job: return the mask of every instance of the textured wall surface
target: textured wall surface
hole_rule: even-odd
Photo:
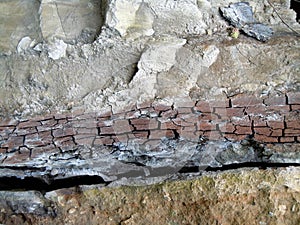
[[[234,224],[299,224],[300,206],[299,168],[300,164],[300,27],[296,20],[296,13],[290,9],[290,1],[272,0],[254,0],[249,2],[256,21],[273,30],[273,34],[269,40],[262,42],[246,35],[242,30],[238,31],[223,17],[220,8],[239,1],[183,0],[67,0],[14,0],[0,2],[0,224]]]

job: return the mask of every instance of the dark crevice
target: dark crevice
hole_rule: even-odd
[[[195,173],[203,171],[210,172],[225,171],[229,170],[233,170],[245,168],[257,168],[261,169],[274,168],[283,168],[291,166],[295,166],[299,167],[300,165],[300,163],[275,163],[257,162],[246,162],[242,163],[236,163],[232,164],[224,165],[220,167],[214,167],[208,166],[204,169],[197,166],[185,167],[183,167],[180,171],[179,169],[179,173]]]
[[[294,10],[296,13],[297,16],[296,19],[299,23],[300,17],[300,0],[291,0],[291,3],[290,8]]]
[[[19,191],[25,191],[34,190],[39,191],[43,193],[59,189],[75,187],[81,185],[88,185],[103,184],[107,185],[111,182],[106,182],[99,176],[90,176],[86,175],[84,176],[80,176],[72,177],[64,179],[60,179],[54,180],[48,183],[44,180],[40,178],[28,177],[22,179],[15,177],[1,177],[0,180],[0,190]]]

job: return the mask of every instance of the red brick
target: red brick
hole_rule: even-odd
[[[196,107],[192,108],[196,111],[197,111],[205,113],[213,112],[213,109],[208,102],[204,101],[199,101],[198,103],[197,101]]]
[[[150,132],[150,133],[149,139],[160,139],[164,137],[170,138],[174,138],[175,136],[173,131],[171,130],[154,130]]]
[[[133,128],[129,123],[129,121],[127,120],[116,120],[115,122],[114,120],[113,128],[116,134],[127,133],[132,132]]]
[[[284,136],[283,135],[283,130],[281,129],[275,129],[277,130],[272,130],[271,136],[278,137]]]
[[[54,142],[56,146],[60,147],[65,146],[73,146],[76,144],[73,142],[73,138],[70,136],[66,136],[68,137],[60,137],[54,138]]]
[[[130,122],[131,124],[136,125],[148,125],[150,120],[149,118],[138,118],[134,119],[131,119]]]
[[[205,137],[209,140],[218,140],[223,139],[223,138],[219,131],[205,131],[204,133],[204,137]]]
[[[74,127],[87,128],[95,128],[97,127],[97,123],[99,123],[94,119],[87,120],[89,119],[85,120],[74,121],[73,124]]]
[[[251,117],[251,118],[253,122],[253,126],[256,127],[266,127],[267,125],[267,123],[264,119],[264,118],[259,117],[255,116],[253,117]]]
[[[54,137],[63,137],[75,135],[76,133],[74,129],[75,128],[69,127],[71,128],[66,128],[53,130],[52,134],[53,134]]]
[[[113,128],[114,127],[101,127],[100,130],[100,135],[113,134],[115,134],[115,132]]]
[[[160,129],[178,129],[181,127],[175,124],[171,121],[167,121],[165,122],[161,122]]]
[[[98,134],[98,130],[96,129],[81,128],[76,128],[75,130],[76,134],[87,134],[92,135],[90,134],[94,135]]]
[[[8,151],[13,150],[11,149],[17,148],[23,145],[24,137],[22,136],[12,136],[0,146],[3,148],[8,148]]]
[[[57,124],[65,124],[69,121],[66,119],[59,119],[57,122]]]
[[[98,136],[94,141],[94,145],[111,145],[115,142],[114,141],[111,137],[108,137],[104,136],[106,137],[102,137],[98,138]]]
[[[125,143],[129,141],[127,140],[129,139],[127,135],[126,134],[122,134],[120,135],[116,135],[118,136],[114,137],[114,141],[117,142]]]
[[[251,122],[252,122],[249,118],[249,116],[244,116],[242,117],[235,117],[231,118],[232,123],[235,125],[244,126],[251,126]]]
[[[0,121],[0,127],[4,127],[15,126],[18,124],[18,121],[13,119],[7,119]]]
[[[197,122],[195,121],[191,123],[190,122],[186,122],[184,119],[180,118],[174,118],[176,119],[172,119],[172,120],[174,124],[179,126],[182,127],[190,127],[190,126],[194,127]]]
[[[78,136],[75,136],[75,140],[76,144],[81,145],[85,145],[92,146],[95,139],[95,137],[86,137],[78,138]]]
[[[57,124],[58,123],[57,120],[53,119],[48,119],[50,120],[41,121],[41,124],[45,126],[53,126]]]
[[[209,131],[216,130],[216,125],[209,122],[206,122],[202,121],[197,124],[197,129],[203,131]]]
[[[233,124],[229,123],[225,124],[219,124],[219,128],[222,133],[233,133],[235,130],[235,126]]]
[[[247,107],[246,110],[245,110],[248,115],[256,115],[265,114],[266,110],[266,106],[265,106],[261,104],[260,105],[250,106]]]
[[[300,129],[300,121],[288,121],[286,122],[287,128],[289,128]]]
[[[228,108],[216,108],[214,109],[215,115],[216,113],[219,117],[224,118],[228,118],[228,114],[227,116],[228,112]]]
[[[290,106],[288,105],[284,105],[282,106],[267,106],[266,111],[267,113],[274,112],[286,113],[290,111]]]
[[[24,135],[37,133],[37,131],[36,127],[28,127],[30,128],[19,129],[17,128],[14,132],[15,134],[20,135]]]
[[[300,136],[300,128],[299,130],[289,129],[285,129],[284,132],[284,136]]]
[[[224,137],[230,140],[240,141],[245,139],[247,136],[248,135],[240,135],[228,133],[224,133],[226,134],[223,134],[223,138]]]
[[[282,121],[267,121],[268,126],[272,128],[273,129],[283,129],[284,127],[284,122]]]
[[[247,135],[248,134],[252,134],[252,132],[251,127],[240,126],[236,126],[236,129],[234,133],[237,134],[243,134]]]
[[[217,120],[219,117],[218,116],[212,113],[205,113],[198,116],[198,121],[201,120],[199,121],[208,120],[206,121]]]
[[[288,99],[288,104],[300,104],[300,92],[296,93],[287,93]]]
[[[173,118],[177,115],[177,111],[175,110],[168,110],[166,111],[165,111],[161,113],[161,117],[166,118]]]
[[[274,143],[278,142],[278,138],[276,137],[269,137],[262,135],[255,134],[254,139],[259,142],[268,143]]]
[[[133,133],[134,137],[138,138],[142,138],[146,139],[148,136],[148,131],[134,131]]]
[[[51,131],[44,131],[46,132],[41,132],[37,134],[30,135],[26,135],[24,145],[26,145],[28,147],[33,147],[44,146],[48,145],[52,143],[52,138]]]
[[[270,96],[270,97],[264,100],[264,104],[269,106],[273,106],[286,105],[286,97],[284,96]]]
[[[279,140],[279,142],[283,143],[290,142],[295,142],[295,138],[293,137],[280,137]]]
[[[171,110],[171,106],[164,105],[160,104],[155,104],[151,105],[154,107],[154,110],[159,112],[160,111],[164,111]]]
[[[230,117],[243,117],[244,115],[244,109],[242,108],[227,108],[227,116]]]
[[[198,135],[199,132],[193,132],[193,131],[182,128],[183,129],[178,130],[178,132],[181,138],[186,139],[184,140],[194,141],[198,141],[199,137],[199,133]]]
[[[152,103],[152,101],[148,101],[146,102],[138,103],[136,104],[136,108],[139,109],[147,108],[151,107]],[[132,107],[133,110],[135,107]]]
[[[245,107],[258,105],[263,103],[263,100],[252,96],[245,96],[241,97],[233,98],[231,101],[232,107]]]
[[[222,100],[217,100],[209,101],[210,107],[219,108],[225,108],[229,107],[229,99],[226,99]]]
[[[97,127],[103,127],[112,126],[114,121],[112,120],[102,120],[104,121],[100,121],[97,123]]]
[[[179,107],[181,108],[177,108],[178,116],[180,117],[181,114],[191,114],[192,112],[192,108],[185,108]]]
[[[293,111],[300,110],[300,105],[291,105],[291,110]]]
[[[28,128],[32,127],[36,127],[41,125],[41,123],[37,121],[26,121],[28,122],[23,122],[19,123],[17,127],[20,129]]]
[[[39,157],[46,153],[47,154],[49,154],[54,153],[52,154],[58,153],[61,151],[52,144],[49,145],[40,147],[34,147],[36,148],[32,149],[31,154],[31,159],[33,159],[37,157]]]
[[[266,127],[255,127],[254,130],[256,134],[262,134],[260,135],[270,136],[272,132],[272,130],[270,128]]]

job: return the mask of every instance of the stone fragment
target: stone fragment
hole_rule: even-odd
[[[249,4],[248,2],[239,2],[237,3],[233,3],[231,4],[227,7],[221,7],[220,9],[222,13],[223,16],[228,20],[229,20],[232,25],[238,28],[243,30],[246,34],[257,39],[261,41],[266,41],[270,39],[273,33],[273,31],[269,26],[256,22],[256,21],[253,14],[252,8]]]

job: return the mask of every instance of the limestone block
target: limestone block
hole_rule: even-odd
[[[28,36],[32,39],[40,40],[41,36],[39,25],[38,10],[39,12],[39,5],[38,1],[34,0],[5,0],[0,2],[0,52],[4,52],[15,51],[17,46],[19,42],[24,36]]]
[[[41,6],[41,13],[40,17],[42,34],[44,39],[50,39],[54,37],[62,38],[65,41],[80,40],[84,42],[92,42],[96,36],[99,32],[103,22],[102,12],[101,5],[102,1],[94,0],[78,0],[74,1],[64,0],[43,0]]]
[[[123,36],[135,37],[152,35],[153,33],[160,34],[204,34],[205,32],[206,25],[203,21],[202,16],[203,12],[198,7],[197,2],[192,0],[174,1],[162,0],[164,1],[150,0],[137,0],[133,1],[129,0],[111,0],[108,8],[108,12],[106,18],[106,25],[115,29]]]

